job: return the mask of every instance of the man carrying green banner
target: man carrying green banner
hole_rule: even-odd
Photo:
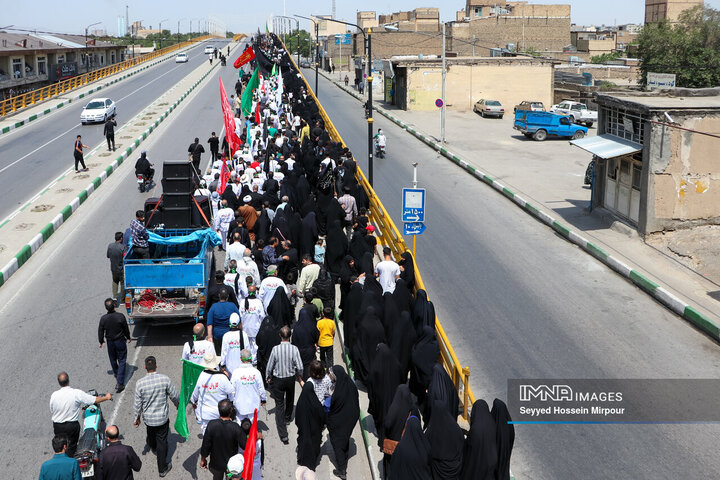
[[[180,390],[178,409],[177,417],[174,426],[177,433],[187,439],[189,435],[186,414],[186,407],[195,388],[198,379],[205,367],[186,360],[182,360],[183,366],[182,380]]]
[[[257,65],[256,67],[244,91],[243,91],[241,103],[242,103],[242,110],[243,116],[247,117],[251,114],[252,110],[253,97],[254,91],[258,88],[259,84],[259,68]]]

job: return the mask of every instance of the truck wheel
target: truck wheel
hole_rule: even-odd
[[[580,139],[584,137],[585,136],[584,132],[579,130],[580,131],[576,131],[572,137],[572,139]]]
[[[591,128],[593,126],[593,122],[586,122],[585,125],[589,128]]]
[[[535,132],[533,136],[534,140],[539,141],[543,141],[547,138],[547,134],[546,130],[540,129]]]

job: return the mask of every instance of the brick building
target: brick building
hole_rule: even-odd
[[[448,50],[460,55],[474,55],[485,56],[490,55],[490,49],[506,47],[510,44],[515,49],[521,51],[533,50],[540,53],[551,52],[562,52],[563,48],[570,44],[571,9],[569,5],[550,5],[530,4],[524,1],[500,3],[483,0],[466,0],[465,9],[458,12],[456,21],[450,25]]]
[[[676,23],[679,19],[681,13],[686,10],[697,6],[701,6],[704,4],[703,0],[645,0],[645,23],[657,22],[666,19],[672,23]]]

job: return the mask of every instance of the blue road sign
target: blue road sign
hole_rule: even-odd
[[[335,35],[335,44],[338,45],[350,45],[351,43],[351,35],[349,34],[342,34],[338,35]]]
[[[424,222],[426,192],[424,188],[404,188],[402,192],[402,222],[406,223],[417,222]]]
[[[424,223],[420,222],[414,222],[410,223],[404,223],[404,235],[419,235],[423,233],[427,228]]]

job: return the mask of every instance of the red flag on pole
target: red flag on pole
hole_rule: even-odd
[[[231,175],[227,167],[227,160],[223,154],[220,175],[220,182],[217,188],[217,193],[222,194],[226,188]]]
[[[258,125],[262,122],[261,121],[259,107],[259,103],[258,101],[256,105],[255,124]]]
[[[244,480],[252,480],[253,466],[256,453],[257,439],[257,410],[255,408],[253,422],[247,438],[246,445],[243,456],[244,456],[244,469],[241,478]]]
[[[220,80],[220,93],[224,124],[226,132],[226,136],[230,150],[230,155],[231,155],[242,146],[242,142],[235,133],[235,122],[233,112],[228,100],[221,77]]]
[[[240,56],[235,60],[234,65],[235,68],[239,68],[255,58],[254,50],[249,45]]]

